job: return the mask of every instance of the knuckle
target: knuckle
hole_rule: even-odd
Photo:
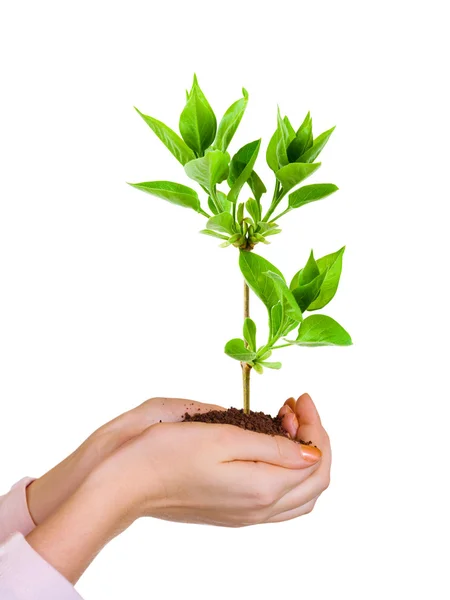
[[[324,491],[329,488],[331,481],[330,472],[327,472],[323,477],[322,481],[322,485],[321,487],[322,491]]]
[[[312,513],[312,512],[314,509],[316,501],[315,500],[311,502],[304,512],[304,515]]]
[[[161,443],[167,434],[167,430],[171,428],[171,424],[159,422],[152,425],[149,429],[149,433],[150,437],[158,443]]]
[[[266,484],[257,487],[254,491],[254,495],[253,500],[256,507],[262,509],[266,509],[270,507],[275,503],[276,499],[274,491],[271,487]]]

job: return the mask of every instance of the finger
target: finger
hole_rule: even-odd
[[[332,461],[331,450],[328,436],[324,429],[320,439],[322,454],[322,460],[317,464],[317,468],[313,470],[309,476],[299,480],[299,484],[288,490],[273,506],[273,513],[293,510],[297,507],[301,506],[327,489],[330,483],[331,459]]]
[[[302,469],[289,469],[262,462],[246,461],[232,461],[221,465],[228,478],[229,486],[236,490],[241,489],[246,496],[254,499],[256,504],[266,509],[266,519],[281,510],[274,511],[273,507],[289,492],[311,477],[320,466],[320,461],[312,466]]]
[[[316,468],[312,470],[307,477],[302,478],[298,478],[299,482],[297,485],[286,490],[286,494],[280,498],[276,504],[274,504],[273,510],[280,512],[294,509],[304,504],[312,498],[323,492],[329,486],[330,478],[331,462],[332,458],[329,438],[325,430],[320,425],[320,430],[315,432],[317,438],[317,442],[322,452],[322,458],[320,462],[316,464]]]
[[[280,409],[277,416],[282,417],[287,414],[294,414],[294,410],[288,405],[284,404]]]
[[[318,496],[304,505],[289,511],[282,512],[272,516],[264,522],[268,523],[275,523],[287,521],[308,514],[313,510],[318,498]]]
[[[284,512],[295,510],[321,495],[328,487],[330,482],[329,469],[325,464],[321,464],[319,468],[309,477],[284,495],[279,501],[275,503],[271,509],[271,516]]]
[[[221,427],[221,443],[226,451],[225,461],[235,460],[246,461],[259,461],[291,469],[304,469],[318,462],[321,458],[321,452],[316,448],[295,443],[287,438],[280,436],[272,436],[241,429],[233,426],[223,425],[213,425],[216,429]]]
[[[289,435],[291,439],[295,440],[297,435],[298,427],[298,421],[296,415],[291,411],[285,414],[282,418],[282,426]]]
[[[296,439],[299,441],[312,441],[314,444],[319,445],[321,435],[324,430],[320,418],[319,414],[309,394],[306,393],[299,397],[296,403],[295,413],[297,417],[299,426],[298,426]]]
[[[287,406],[289,406],[294,412],[296,407],[296,402],[294,398],[292,397],[289,398],[289,399],[285,401],[284,405]]]
[[[320,416],[314,403],[311,397],[308,393],[304,393],[296,400],[294,411],[297,415],[300,425],[310,425],[321,424]]]

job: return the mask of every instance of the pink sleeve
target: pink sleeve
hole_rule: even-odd
[[[34,480],[28,477],[21,480],[13,486],[9,493],[0,497],[0,543],[4,542],[12,533],[19,532],[26,536],[35,526],[28,509],[26,494],[26,487]]]
[[[81,600],[81,598],[70,583],[55,569],[42,558],[26,541],[21,533],[15,533],[0,549],[0,599],[5,600]]]
[[[79,595],[68,581],[39,555],[26,541],[24,537],[36,527],[28,509],[26,494],[26,487],[34,480],[30,478],[24,478],[12,487],[9,493],[0,497],[0,600],[82,600]]]

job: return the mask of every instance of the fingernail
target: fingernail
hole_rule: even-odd
[[[290,407],[293,411],[295,411],[296,403],[295,399],[292,397],[289,398],[289,399],[285,401],[284,405],[286,405]]]
[[[313,463],[317,462],[322,456],[322,454],[320,450],[314,446],[310,445],[305,445],[301,444],[301,450],[303,458],[308,462]]]
[[[287,414],[292,414],[293,411],[292,410],[288,405],[284,405],[280,410],[279,412],[279,416],[282,417],[286,415]]]

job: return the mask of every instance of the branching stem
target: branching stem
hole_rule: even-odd
[[[275,217],[270,219],[269,223],[274,223],[283,216],[289,212],[290,212],[291,208],[289,206],[288,208],[279,214]]]

